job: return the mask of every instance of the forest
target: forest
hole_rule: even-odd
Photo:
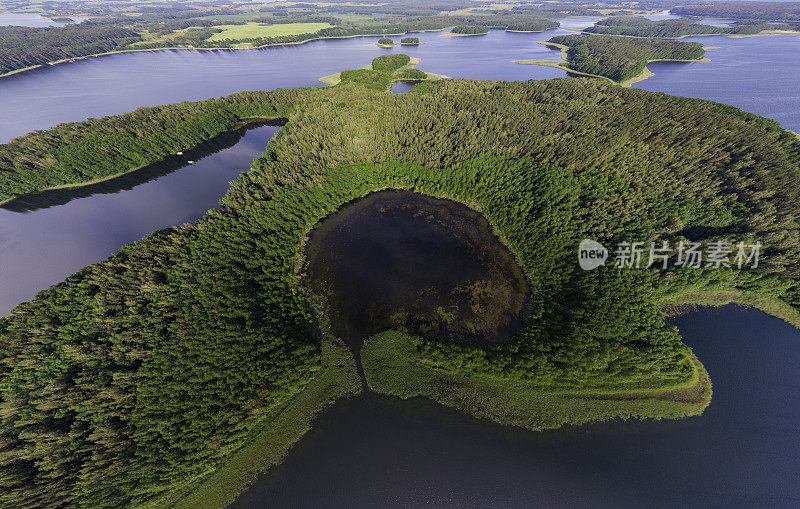
[[[150,140],[177,146],[194,142],[195,133],[206,130],[205,108],[286,115],[288,122],[214,209],[196,223],[161,230],[45,290],[0,321],[0,505],[14,507],[130,507],[152,504],[205,478],[245,442],[262,418],[308,388],[321,368],[319,316],[298,284],[296,271],[304,237],[317,222],[346,203],[377,188],[403,188],[478,205],[518,259],[533,288],[522,329],[510,342],[497,346],[458,345],[427,336],[410,339],[414,354],[431,369],[503,383],[518,381],[559,389],[633,387],[675,383],[689,376],[688,349],[658,311],[657,296],[687,288],[738,288],[800,307],[800,140],[774,122],[719,103],[624,88],[596,80],[574,78],[523,82],[448,80],[421,83],[399,96],[348,81],[336,87],[237,93],[226,98],[149,109],[33,133],[0,148],[0,158],[20,167],[20,186],[36,187],[36,165],[78,172],[82,158],[59,161],[52,155],[63,146],[68,154],[106,154],[110,132],[121,130],[130,159],[148,159],[155,145],[137,144],[129,126],[146,121]],[[608,246],[625,239],[706,241],[720,237],[763,242],[762,264],[754,270],[700,268],[582,271],[575,262],[575,247],[580,238],[594,238]],[[163,133],[182,123],[179,140]],[[386,59],[387,69],[401,63]]]
[[[159,161],[168,155],[191,148],[221,133],[234,129],[241,120],[251,118],[267,119],[283,117],[290,111],[292,98],[297,92],[280,90],[271,92],[245,92],[218,99],[189,103],[141,108],[124,116],[110,117],[60,125],[47,131],[30,133],[0,146],[0,200],[54,186],[79,183],[130,171]]]
[[[0,27],[0,74],[24,68],[61,60],[114,51],[142,40],[138,33],[129,29],[88,22],[77,25],[67,25],[63,27],[45,27],[41,28],[21,27]]]
[[[485,34],[489,32],[490,27],[486,26],[478,25],[460,25],[452,28],[451,33],[455,34],[468,35],[480,35]]]
[[[615,16],[598,22],[593,26],[586,28],[584,32],[596,34],[633,36],[640,37],[673,38],[694,35],[711,35],[715,34],[746,35],[756,34],[768,30],[797,30],[799,26],[790,24],[776,24],[745,22],[739,22],[727,27],[714,26],[697,23],[701,18],[691,17],[653,21],[641,16]]]
[[[653,38],[633,38],[581,34],[553,37],[547,42],[567,47],[567,67],[579,72],[607,77],[615,81],[623,81],[641,74],[648,61],[658,59],[683,60],[696,60],[702,58],[705,52],[701,43],[676,41]]]

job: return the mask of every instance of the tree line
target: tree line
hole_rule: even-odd
[[[77,25],[67,25],[63,27],[0,27],[0,74],[32,66],[43,65],[50,62],[108,52],[127,47],[132,43],[142,40],[137,32],[125,28],[85,22]]]

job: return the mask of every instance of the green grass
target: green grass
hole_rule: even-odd
[[[617,418],[633,418],[672,419],[701,414],[711,400],[711,381],[701,363],[693,356],[686,359],[694,367],[692,379],[679,384],[627,389],[614,388],[585,390],[542,388],[531,384],[451,373],[422,364],[415,352],[408,335],[394,330],[374,336],[366,342],[361,352],[364,371],[369,388],[376,392],[402,398],[425,397],[481,418],[534,430],[556,428],[566,424],[574,425]]]
[[[250,441],[225,461],[221,467],[168,499],[162,499],[154,502],[151,507],[170,507],[182,509],[198,508],[209,509],[226,507],[257,478],[259,474],[280,463],[290,449],[312,426],[314,419],[319,412],[340,398],[351,396],[361,392],[361,384],[352,355],[347,347],[331,340],[324,340],[322,346],[322,368],[311,382],[306,390],[299,394],[286,405],[276,409],[264,419],[263,424],[256,428]]]
[[[223,31],[212,36],[207,40],[214,41],[229,39],[234,40],[267,37],[287,36],[311,33],[315,33],[322,29],[333,27],[328,23],[294,23],[266,25],[250,22],[244,25],[221,25],[217,27],[223,29]]]

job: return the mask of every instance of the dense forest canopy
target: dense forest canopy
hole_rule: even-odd
[[[247,172],[239,177],[217,207],[195,224],[159,231],[44,291],[0,323],[0,506],[137,506],[199,480],[244,442],[260,417],[306,388],[321,365],[317,318],[294,273],[303,237],[319,220],[346,203],[377,188],[404,188],[474,204],[492,221],[525,270],[533,288],[523,330],[507,344],[490,348],[457,345],[422,336],[412,341],[418,355],[436,369],[551,387],[612,387],[685,380],[691,370],[675,328],[666,326],[655,304],[656,296],[685,288],[717,285],[754,291],[800,306],[797,281],[800,269],[800,141],[773,122],[718,103],[623,88],[594,80],[561,79],[537,82],[445,81],[422,83],[402,96],[372,90],[355,81],[323,89],[241,93],[227,98],[149,109],[27,135],[24,152],[16,145],[0,147],[3,160],[21,164],[74,165],[52,159],[57,146],[102,155],[108,129],[148,120],[151,130],[168,130],[180,119],[203,130],[203,110],[233,103],[248,111],[283,111],[289,121]],[[763,242],[765,248],[758,269],[580,270],[574,252],[580,238],[594,238],[608,246],[627,240],[707,241],[721,237]],[[150,146],[130,145],[130,157],[148,157]]]
[[[616,81],[623,81],[641,74],[648,61],[658,59],[683,60],[694,60],[702,58],[705,52],[701,43],[691,42],[691,43],[653,38],[632,38],[581,34],[553,37],[548,42],[567,47],[567,67],[579,72],[607,77]]]
[[[452,28],[451,33],[455,34],[472,35],[477,35],[489,33],[488,32],[491,27],[479,25],[460,25]]]

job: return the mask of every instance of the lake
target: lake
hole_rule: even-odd
[[[800,502],[800,486],[796,478],[800,455],[800,382],[800,333],[790,326],[754,310],[729,306],[702,310],[671,319],[706,367],[714,385],[713,401],[702,416],[675,421],[627,421],[533,433],[478,420],[424,400],[403,401],[374,395],[341,401],[319,418],[316,425],[292,450],[285,462],[263,477],[231,506],[236,509],[270,507],[388,507],[551,508],[797,507]]]
[[[354,506],[507,507],[723,507],[798,506],[800,497],[796,474],[800,458],[798,423],[800,416],[800,332],[756,311],[729,306],[674,318],[686,341],[705,364],[714,384],[714,398],[703,416],[674,422],[630,422],[535,433],[485,423],[423,401],[404,402],[372,396],[341,402],[320,417],[318,424],[290,453],[286,462],[265,476],[236,502],[238,507],[350,507]],[[565,77],[562,69],[512,64],[515,59],[558,59],[558,53],[535,42],[571,32],[559,28],[534,35],[493,31],[484,36],[444,38],[439,31],[416,34],[425,45],[378,49],[375,37],[322,41],[250,51],[202,51],[176,50],[119,54],[37,69],[0,79],[0,142],[60,123],[130,111],[138,107],[226,95],[239,90],[321,85],[316,78],[369,63],[375,56],[399,51],[423,59],[418,68],[452,77],[517,80]],[[19,210],[0,209],[0,314],[85,265],[96,262],[156,229],[194,220],[216,204],[232,180],[251,163],[278,128],[265,126],[250,130],[231,145],[170,173],[108,185],[89,196],[55,197],[54,201]],[[796,86],[800,60],[800,38],[780,36],[731,39],[720,37],[686,38],[722,48],[709,51],[707,63],[652,63],[649,67],[657,75],[634,86],[638,88],[725,102],[779,121],[783,127],[800,132],[800,89]],[[590,26],[597,18],[564,20],[564,29]]]
[[[251,161],[261,153],[268,140],[278,131],[279,127],[263,126],[248,131],[214,146],[219,151],[192,164],[183,164],[181,168],[165,175],[144,173],[152,180],[137,182],[138,175],[134,173],[118,182],[110,181],[94,187],[102,188],[92,195],[81,198],[84,189],[57,193],[62,200],[77,196],[66,204],[21,212],[0,208],[0,297],[0,313],[5,316],[19,303],[33,298],[37,292],[62,280],[68,275],[89,264],[101,261],[124,245],[143,237],[155,230],[196,220],[216,205],[231,181],[244,171],[249,170]],[[193,156],[187,151],[185,161]]]
[[[384,191],[372,193],[342,208],[319,223],[311,232],[305,247],[306,257],[302,282],[327,307],[332,333],[341,338],[358,354],[363,341],[377,332],[404,327],[409,330],[462,343],[494,344],[509,340],[523,324],[522,314],[528,291],[528,281],[512,254],[494,234],[491,226],[482,214],[456,201],[435,198],[409,191]]]
[[[13,26],[36,27],[63,26],[70,23],[56,22],[38,13],[20,13],[0,12],[0,26]],[[67,16],[72,19],[74,23],[79,23],[90,18],[83,16]]]

